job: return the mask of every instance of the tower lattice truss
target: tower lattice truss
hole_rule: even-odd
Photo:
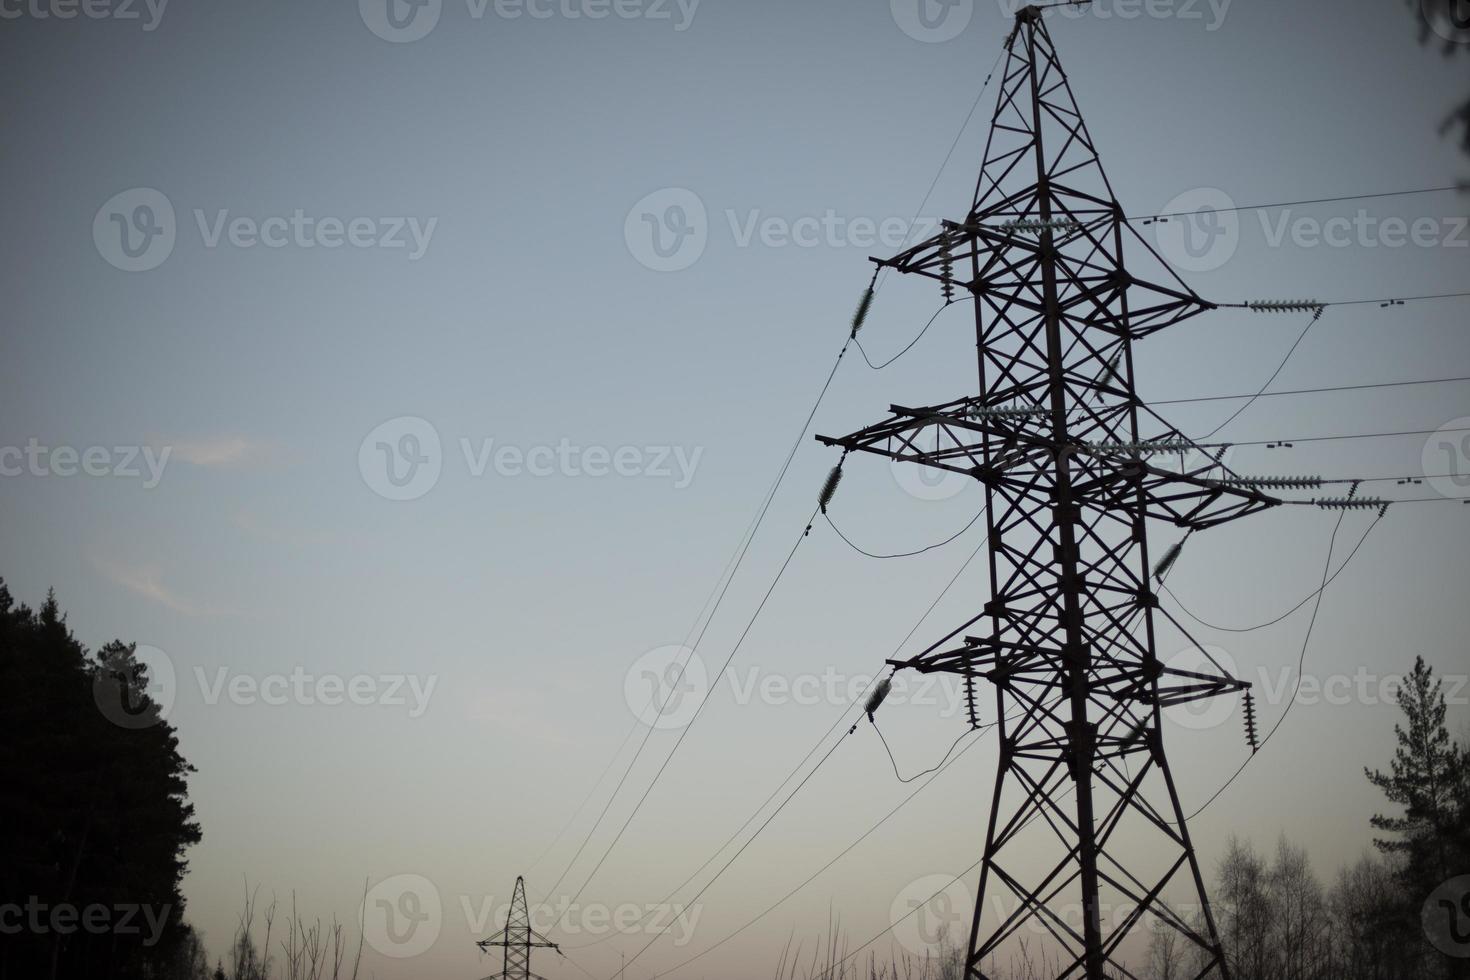
[[[1134,977],[1148,930],[1173,929],[1196,954],[1191,978],[1229,976],[1161,736],[1161,708],[1246,688],[1206,656],[1202,670],[1166,668],[1156,653],[1156,619],[1164,614],[1151,587],[1147,524],[1154,519],[1194,532],[1280,503],[1247,485],[1141,403],[1135,392],[1132,345],[1137,340],[1211,308],[1129,226],[1110,186],[1040,13],[1028,7],[1017,15],[972,208],[964,219],[879,265],[937,281],[942,293],[973,304],[980,394],[925,407],[892,406],[887,420],[841,438],[817,437],[825,444],[975,477],[986,492],[991,597],[978,614],[899,667],[987,680],[995,689],[999,755],[965,977],[989,978],[1023,939],[1048,946],[1058,977]]]
[[[530,970],[531,952],[532,948],[546,948],[559,951],[559,947],[531,928],[530,919],[523,878],[518,876],[515,886],[504,929],[493,936],[476,944],[483,953],[493,948],[504,948],[503,970],[484,980],[545,980]]]

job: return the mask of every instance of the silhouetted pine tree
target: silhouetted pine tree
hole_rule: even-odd
[[[184,851],[202,837],[186,795],[190,767],[180,754],[175,731],[145,694],[148,678],[132,646],[113,641],[91,657],[71,634],[53,593],[37,613],[16,602],[0,579],[0,731],[0,772],[0,904],[20,905],[22,930],[0,942],[0,980],[149,979],[177,973],[181,947],[195,938],[183,923],[184,903],[178,888],[186,867]],[[124,725],[117,722],[120,703],[129,709]]]

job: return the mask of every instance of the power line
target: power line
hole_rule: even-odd
[[[876,823],[806,879],[738,928],[709,947],[669,969],[655,975],[654,980],[680,970],[730,941],[780,906],[839,861],[880,828],[925,788],[982,740],[977,738],[968,745],[893,808]]]
[[[1396,481],[1401,482],[1421,482],[1426,479],[1470,479],[1470,474],[1460,473],[1450,473],[1428,474],[1417,473],[1402,475],[1323,479],[1323,483],[1380,482]]]
[[[1352,384],[1274,391],[1260,391],[1253,393],[1201,396],[1160,400],[1149,400],[1149,405],[1165,405],[1247,399],[1254,400],[1258,398],[1303,395],[1412,386],[1417,386],[1470,381],[1470,376],[1373,383]],[[1211,432],[1202,438],[1208,438],[1215,433]]]
[[[1364,200],[1453,191],[1465,191],[1465,187],[1457,185],[1439,187],[1349,195],[1334,197],[1209,209],[1217,213],[1231,213],[1250,210],[1260,210],[1328,203],[1336,203],[1354,200]],[[1130,222],[1138,221],[1149,222],[1176,217],[1192,216],[1199,212],[1187,211],[1179,211],[1152,215],[1127,217],[1122,220]]]
[[[618,747],[585,797],[554,838],[526,868],[527,875],[553,850],[594,796],[623,752],[638,724],[637,719],[628,730]]]
[[[568,912],[594,878],[635,817],[694,726],[710,698],[706,698],[700,701],[693,716],[681,731],[673,746],[635,806],[586,879],[568,904]],[[760,602],[710,684],[711,692],[718,685],[785,573],[816,518],[818,510],[814,509],[806,524],[806,528],[797,538]]]
[[[867,557],[877,559],[887,559],[911,557],[945,546],[961,536],[973,526],[985,512],[983,506],[971,520],[956,532],[945,539],[913,551],[889,554],[878,554],[866,551],[852,542],[832,520],[830,514],[822,514],[827,522],[843,541],[854,550]]]
[[[1344,306],[1349,305],[1384,304],[1396,302],[1403,303],[1421,300],[1432,300],[1452,298],[1461,298],[1470,296],[1470,291],[1391,297],[1368,298],[1363,299],[1332,301],[1320,304],[1324,306]]]
[[[757,534],[803,440],[817,411],[828,392],[850,343],[855,339],[855,331],[843,344],[820,390],[779,470],[775,479],[767,492],[747,533],[737,549],[729,574],[725,579],[723,587],[719,589],[718,596],[705,621],[704,625],[680,668],[679,677],[681,677],[689,659],[694,654],[723,602],[725,597]],[[588,831],[573,857],[557,880],[549,894],[554,894],[559,886],[583,852],[608,812],[613,802],[618,796],[652,735],[655,726],[650,725],[628,765],[625,769],[614,790],[597,819]],[[658,716],[662,716],[664,710],[677,685],[677,678],[674,684],[670,684],[659,707]],[[577,891],[579,895],[591,878]],[[663,773],[662,766],[658,772]],[[667,766],[667,758],[663,766]],[[602,866],[600,860],[597,867]],[[686,634],[686,644],[688,639],[688,634]],[[603,861],[607,857],[604,853]],[[643,796],[646,800],[647,793]],[[622,831],[617,836],[621,837]],[[683,737],[681,733],[680,743]],[[652,783],[649,788],[651,792]]]
[[[836,741],[823,757],[791,791],[747,840],[743,843],[723,866],[690,899],[688,904],[692,906],[696,903],[751,845],[809,781],[845,740],[845,735]],[[661,937],[657,933],[635,953],[630,962],[635,962]]]
[[[1470,297],[1470,291],[1429,294],[1390,296],[1384,297],[1326,301],[1303,301],[1293,304],[1293,308],[1299,305],[1303,309],[1321,307],[1377,304],[1381,306],[1399,305],[1415,301]],[[1211,303],[1215,308],[1231,308],[1248,309],[1253,308],[1252,302]]]
[[[1274,626],[1289,617],[1308,602],[1321,593],[1321,588],[1310,593],[1280,616],[1263,623],[1248,627],[1241,628],[1222,626],[1205,621],[1186,607],[1166,584],[1161,584],[1162,590],[1170,595],[1179,609],[1196,622],[1210,629],[1223,632],[1246,633]],[[1338,568],[1326,581],[1322,588],[1331,584],[1347,567],[1364,544],[1377,521],[1375,520],[1364,533],[1357,544]]]
[[[1411,430],[1390,432],[1356,433],[1280,438],[1268,440],[1260,440],[1207,443],[1196,443],[1197,448],[1226,448],[1234,446],[1255,446],[1260,445],[1288,447],[1292,444],[1299,443],[1431,435],[1441,432],[1470,432],[1470,427],[1453,427],[1430,430]]]
[[[1331,558],[1337,534],[1346,515],[1345,511],[1340,514],[1329,543],[1327,560],[1324,565],[1322,585],[1317,592],[1313,613],[1303,640],[1298,666],[1298,676],[1292,695],[1281,715],[1257,747],[1220,788],[1193,813],[1186,819],[1191,820],[1197,817],[1223,794],[1228,790],[1281,727],[1291,712],[1300,689],[1306,654],[1320,609],[1323,594],[1330,581],[1328,574],[1331,567]],[[1363,541],[1383,517],[1385,512],[1380,512],[1363,536]]]
[[[1279,375],[1298,348],[1312,327],[1321,316],[1321,310],[1315,311],[1275,369],[1256,393],[1256,397],[1262,396]],[[1251,398],[1228,417],[1202,438],[1207,439],[1212,437],[1234,420],[1254,403],[1255,398]]]
[[[933,178],[912,218],[900,248],[905,247],[917,221],[927,204],[980,104],[995,71],[1006,53],[1006,47],[1003,46],[985,77],[981,87]],[[875,289],[880,288],[887,274],[887,267],[884,267],[875,283]]]
[[[751,541],[762,522],[772,500],[783,479],[798,448],[817,410],[826,394],[846,352],[848,344],[846,342],[839,353],[831,371],[828,376],[800,432],[780,470],[776,479],[766,497],[759,511],[753,528],[747,537],[744,545],[739,549],[734,571],[731,572],[730,577],[726,582],[725,589],[720,591],[720,598],[716,603],[715,608],[711,611],[709,619],[712,620],[714,615],[723,599],[726,590],[728,590],[729,584],[742,561]],[[987,74],[977,95],[951,145],[937,171],[919,206],[909,224],[909,230],[905,236],[905,243],[919,217],[931,196],[962,137],[982,99],[996,68],[1007,50],[1003,47],[996,57],[995,61]],[[649,732],[645,734],[645,738],[628,766],[609,800],[609,806],[619,793],[621,788],[642,750],[652,732],[651,726]],[[578,852],[579,855],[600,824],[606,812],[606,808],[604,808],[603,814],[599,816],[598,821],[594,823]],[[914,340],[898,354],[884,363],[884,367],[891,363],[913,346],[928,328],[928,324]],[[874,282],[874,293],[882,286],[883,276],[880,275]],[[849,342],[856,342],[856,330],[849,338]],[[673,687],[671,686],[670,691],[666,692],[665,699],[666,704],[668,696],[672,694]],[[873,366],[868,358],[865,351],[863,351],[864,360]],[[940,311],[936,312],[929,322],[932,324]],[[567,870],[576,862],[575,855]],[[664,707],[661,705],[659,713],[661,715]],[[710,621],[706,620],[706,630]],[[859,343],[859,350],[863,349]],[[561,877],[565,877],[565,870]],[[562,879],[558,878],[558,885]],[[661,766],[659,773],[663,771]],[[655,781],[659,778],[655,775]],[[583,888],[587,887],[584,882]],[[599,861],[599,868],[602,863]],[[691,655],[693,650],[691,647]],[[594,868],[594,876],[596,872]]]
[[[802,768],[832,733],[845,723],[852,708],[858,705],[871,686],[871,682],[856,694],[852,702],[843,708],[827,731],[821,736],[803,758],[731,836],[706,859],[703,864],[664,897],[657,905],[665,904],[692,881],[737,839]],[[894,649],[893,656],[897,656],[985,546],[981,544],[971,553],[950,578]],[[601,943],[614,935],[610,934],[602,939],[573,948],[585,948]],[[622,930],[618,935],[626,934],[632,930]],[[649,917],[647,913],[639,924]]]
[[[867,354],[860,340],[854,340],[867,365],[874,370],[882,370],[900,358],[916,345],[934,323],[942,312],[950,305],[946,304],[937,310],[925,325],[909,343],[895,354],[880,364],[874,364]]]
[[[759,525],[763,510],[758,506],[757,512],[737,542],[737,548],[731,555],[686,632],[682,645],[686,646],[707,611],[711,611],[711,604],[720,592],[720,585],[737,565],[739,557],[743,554],[740,544],[752,536]],[[624,738],[587,795],[552,841],[528,868],[528,872],[541,862],[566,833],[594,795],[614,765],[641,722],[636,716]],[[593,826],[593,831],[599,825],[616,796],[637,758],[636,753]],[[554,894],[555,890],[575,862],[575,855],[549,893]],[[766,496],[770,496],[779,484],[782,474],[779,474]],[[578,851],[578,856],[589,838],[591,833]],[[652,706],[653,699],[651,695],[648,706]]]
[[[953,884],[972,874],[985,859],[983,856],[970,866],[953,877],[951,881],[920,903],[914,903],[910,911],[901,916],[890,925],[844,956],[817,977],[810,978],[810,980],[826,980],[832,973],[876,941],[912,916],[921,908],[925,908]]]
[[[938,764],[909,777],[904,777],[900,774],[895,757],[875,720],[871,725],[877,733],[892,765],[895,776],[899,783],[907,784],[938,770],[946,764],[954,750],[969,732],[963,732],[952,744]]]

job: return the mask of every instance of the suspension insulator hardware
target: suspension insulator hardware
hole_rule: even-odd
[[[975,677],[967,673],[964,679],[966,704],[969,723],[972,729],[980,728],[979,714],[976,699]]]
[[[1259,749],[1259,745],[1254,697],[1251,689],[1246,689],[1244,696],[1244,725],[1246,741],[1254,755]]]
[[[819,494],[818,500],[820,511],[825,514],[829,505],[834,497],[843,476],[843,463],[839,462],[830,471]]]
[[[1177,561],[1182,551],[1183,541],[1171,545],[1156,565],[1154,570],[1155,580],[1162,581],[1169,571]]]
[[[953,266],[953,258],[947,240],[941,255],[941,291],[946,303],[952,303],[954,299]]]

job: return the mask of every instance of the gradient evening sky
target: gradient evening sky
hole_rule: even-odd
[[[355,919],[364,880],[422,875],[446,907],[438,942],[411,960],[368,952],[369,973],[384,978],[483,976],[461,902],[503,904],[518,873],[541,895],[569,861],[610,785],[534,867],[635,724],[624,679],[644,653],[683,640],[777,469],[839,346],[878,245],[741,243],[752,218],[907,219],[917,206],[1011,23],[995,0],[976,0],[966,28],[942,42],[910,36],[903,2],[713,0],[631,17],[519,16],[445,0],[435,29],[412,43],[382,40],[354,3],[168,3],[158,21],[45,17],[7,0],[0,30],[6,125],[0,446],[173,447],[162,480],[28,474],[0,478],[0,572],[18,599],[37,605],[53,586],[77,635],[93,648],[117,636],[165,651],[179,678],[174,710],[205,840],[189,853],[188,914],[218,955],[230,940],[247,882],[315,914]],[[1157,17],[1108,0],[1084,14],[1050,15],[1050,27],[1119,198],[1132,214],[1163,210],[1183,192],[1217,187],[1239,205],[1448,185],[1470,167],[1435,127],[1464,91],[1465,63],[1419,45],[1414,15],[1401,2],[1153,4]],[[726,838],[836,717],[841,704],[740,703],[724,682],[582,901],[655,903]],[[1394,675],[1421,654],[1442,671],[1462,675],[1470,513],[1459,503],[1416,503],[1393,509],[1326,595],[1308,653],[1308,673]],[[1269,848],[1280,833],[1306,845],[1324,878],[1368,847],[1377,798],[1361,767],[1388,763],[1396,708],[1354,696],[1345,704],[1303,704],[1237,784],[1191,826],[1208,869],[1233,832]],[[736,678],[874,672],[973,548],[978,531],[920,557],[880,563],[852,553],[823,522],[815,527],[733,663]],[[889,923],[890,906],[914,880],[966,869],[979,855],[995,760],[993,739],[968,753],[866,842],[772,915],[679,975],[761,976],[791,931],[811,941],[835,914],[857,942]],[[1273,244],[1257,213],[1243,213],[1229,259],[1182,276],[1208,299],[1342,299],[1459,291],[1466,281],[1465,197],[1443,194],[1292,208],[1290,219],[1433,217],[1441,244]],[[629,973],[645,977],[713,944],[819,867],[909,794],[864,726],[707,894],[688,945],[662,940]],[[1201,617],[1228,625],[1270,620],[1316,587],[1336,514],[1285,507],[1193,538],[1169,585]],[[1275,383],[1293,388],[1470,375],[1464,300],[1329,308]],[[1140,393],[1156,400],[1257,389],[1305,321],[1225,309],[1140,344]],[[1238,440],[1436,428],[1470,413],[1465,383],[1260,400],[1219,436]],[[813,429],[839,435],[880,419],[887,405],[944,401],[974,391],[971,324],[952,310],[905,359],[880,374],[847,357]],[[978,490],[921,500],[873,458],[850,464],[833,516],[868,551],[907,551],[946,537],[976,513]],[[808,438],[699,652],[712,671],[728,654],[804,522],[833,455]],[[195,218],[292,216],[436,221],[421,258],[408,248],[209,246]],[[472,475],[459,441],[521,447],[678,447],[698,463],[687,486],[672,476]],[[421,717],[407,705],[209,703],[196,677],[291,675],[435,678]],[[1423,473],[1424,437],[1240,448],[1237,470],[1342,476]],[[443,445],[439,482],[418,500],[388,501],[363,478],[358,449],[376,426],[406,415],[431,422]],[[121,271],[93,240],[99,208],[130,188],[156,188],[176,212],[174,250],[150,271]],[[706,210],[706,250],[688,269],[653,271],[635,203],[669,187],[690,190]],[[1167,733],[1186,807],[1208,798],[1246,754],[1235,709],[1216,726]],[[1198,633],[1252,678],[1291,679],[1311,605],[1270,630]],[[934,765],[963,726],[931,704],[887,707],[884,728],[906,773]],[[933,288],[886,282],[863,337],[875,359],[905,345],[937,304]],[[993,88],[938,184],[925,214],[959,218],[968,204]],[[660,730],[562,891],[578,887],[678,735]],[[910,653],[973,613],[987,589],[976,561],[914,637]],[[640,934],[572,954],[599,978],[644,944]],[[1234,402],[1163,408],[1188,433],[1209,431]],[[1372,520],[1356,512],[1344,520],[1339,559]],[[1378,483],[1364,492],[1434,497],[1437,487]],[[554,980],[581,974],[545,957],[535,969]],[[1265,727],[1285,707],[1257,686]]]

